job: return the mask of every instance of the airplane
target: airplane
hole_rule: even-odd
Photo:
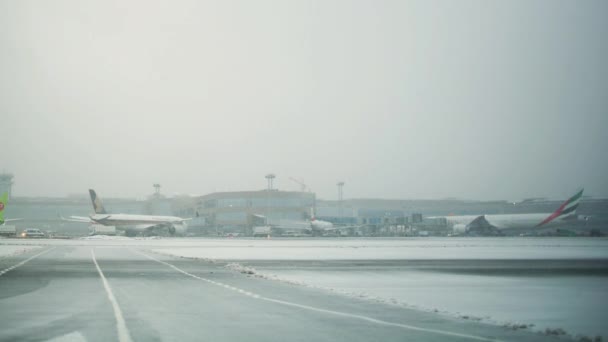
[[[332,223],[328,221],[320,220],[316,218],[314,212],[314,208],[311,208],[311,218],[304,221],[281,220],[276,224],[270,224],[270,226],[280,229],[292,231],[297,230],[304,231],[308,234],[315,235],[315,236],[324,235],[331,232],[343,230],[347,229],[360,228],[364,225],[354,226],[337,226]]]
[[[5,225],[6,222],[17,221],[22,220],[21,218],[9,219],[4,219],[4,210],[8,204],[8,192],[4,192],[1,198],[0,199],[0,225]]]
[[[333,223],[327,221],[319,220],[317,219],[313,216],[309,222],[312,230],[321,231],[328,231],[337,229],[337,227],[335,227]]]
[[[314,208],[311,208],[311,218],[309,222],[311,229],[313,233],[321,234],[330,232],[335,231],[343,231],[349,229],[360,229],[369,226],[365,224],[359,225],[335,225],[330,222],[316,219],[314,211]]]
[[[551,213],[510,214],[482,215],[451,216],[431,217],[429,218],[445,218],[448,224],[451,225],[455,234],[461,234],[492,230],[520,229],[527,228],[542,228],[558,226],[579,219],[576,215],[576,210],[579,205],[584,189],[582,189],[559,206],[555,212]]]
[[[331,222],[324,221],[318,220],[314,219],[308,220],[287,220],[283,219],[272,222],[268,222],[266,226],[273,228],[285,231],[299,231],[311,235],[316,236],[325,234],[329,232],[342,228],[334,226]]]
[[[139,233],[149,233],[161,229],[166,229],[170,235],[184,235],[187,230],[187,226],[186,221],[191,219],[184,219],[179,217],[171,216],[136,215],[130,214],[111,214],[106,211],[101,200],[93,189],[89,189],[89,192],[95,213],[89,217],[75,216],[71,216],[63,219],[67,221],[76,222],[81,222],[93,224],[98,224],[106,226],[113,226],[118,230],[123,230],[127,236],[133,236]]]

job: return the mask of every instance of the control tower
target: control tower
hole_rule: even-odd
[[[12,188],[14,175],[13,174],[2,172],[4,173],[0,173],[0,197],[4,192],[8,192],[9,199],[11,198],[12,192]]]

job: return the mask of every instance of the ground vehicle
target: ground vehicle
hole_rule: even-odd
[[[272,231],[272,227],[270,226],[256,226],[258,227],[253,227],[253,236],[256,237],[267,237],[271,235]]]
[[[0,225],[0,235],[9,236],[15,236],[16,234],[16,227],[13,225]]]
[[[41,230],[34,228],[29,228],[22,231],[23,232],[19,235],[23,238],[43,238],[46,236],[45,235]]]
[[[115,226],[106,226],[98,224],[92,224],[90,227],[90,235],[116,235],[117,233]]]

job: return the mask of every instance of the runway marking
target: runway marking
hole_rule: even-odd
[[[27,259],[20,262],[12,266],[1,271],[0,272],[0,276],[1,276],[10,271],[23,265],[33,259],[50,251],[56,248],[57,247],[53,247],[53,248],[48,249],[41,252],[32,256]]]
[[[101,278],[109,300],[111,302],[116,320],[118,337],[120,342],[132,342],[131,337],[125,322],[122,312],[116,299],[109,284],[96,260],[95,254],[93,249],[91,249],[91,253],[93,261]]]
[[[59,336],[49,340],[46,340],[46,342],[87,342],[87,340],[80,332],[76,331],[65,335]]]
[[[395,327],[404,329],[437,334],[447,336],[464,338],[473,340],[498,342],[501,340],[473,335],[465,334],[443,330],[428,328],[424,328],[416,326],[386,321],[366,316],[325,309],[296,303],[262,296],[254,293],[219,282],[204,278],[193,274],[181,269],[170,263],[157,259],[142,252],[133,250],[135,252],[149,259],[165,265],[172,268],[178,272],[193,278],[240,293],[249,297],[282,305],[300,308],[302,309],[361,320],[376,324]]]

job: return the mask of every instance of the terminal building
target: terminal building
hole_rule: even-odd
[[[269,224],[276,224],[282,221],[304,221],[310,219],[311,211],[315,204],[315,193],[271,190],[255,191],[218,192],[196,197],[174,198],[172,210],[176,216],[202,218],[203,225],[200,229],[213,229],[219,232],[231,232],[249,234],[253,227]],[[192,228],[196,229],[196,224],[189,224]]]
[[[539,213],[552,213],[563,201],[538,198],[524,200],[520,202],[500,201],[478,201],[451,199],[429,200],[367,199],[343,199],[340,193],[339,200],[320,200],[303,185],[301,191],[279,191],[272,188],[273,173],[267,177],[269,183],[267,189],[254,191],[217,192],[201,196],[177,196],[169,199],[160,193],[160,184],[154,184],[155,193],[144,199],[104,198],[104,204],[109,213],[114,213],[179,216],[188,219],[188,235],[210,235],[230,233],[252,235],[254,227],[269,225],[287,234],[311,228],[310,220],[313,216],[321,221],[326,221],[350,231],[349,235],[392,236],[406,234],[408,228],[434,232],[438,235],[450,233],[444,216],[461,215]],[[89,196],[86,192],[61,198],[19,197],[12,194],[13,174],[0,173],[0,194],[8,191],[11,200],[5,211],[6,218],[22,218],[14,223],[18,229],[33,228],[58,232],[72,236],[87,235],[90,230],[87,223],[67,222],[61,216],[90,216],[93,210]],[[571,228],[580,230],[608,232],[608,199],[583,198],[577,210],[580,222],[572,223]]]

